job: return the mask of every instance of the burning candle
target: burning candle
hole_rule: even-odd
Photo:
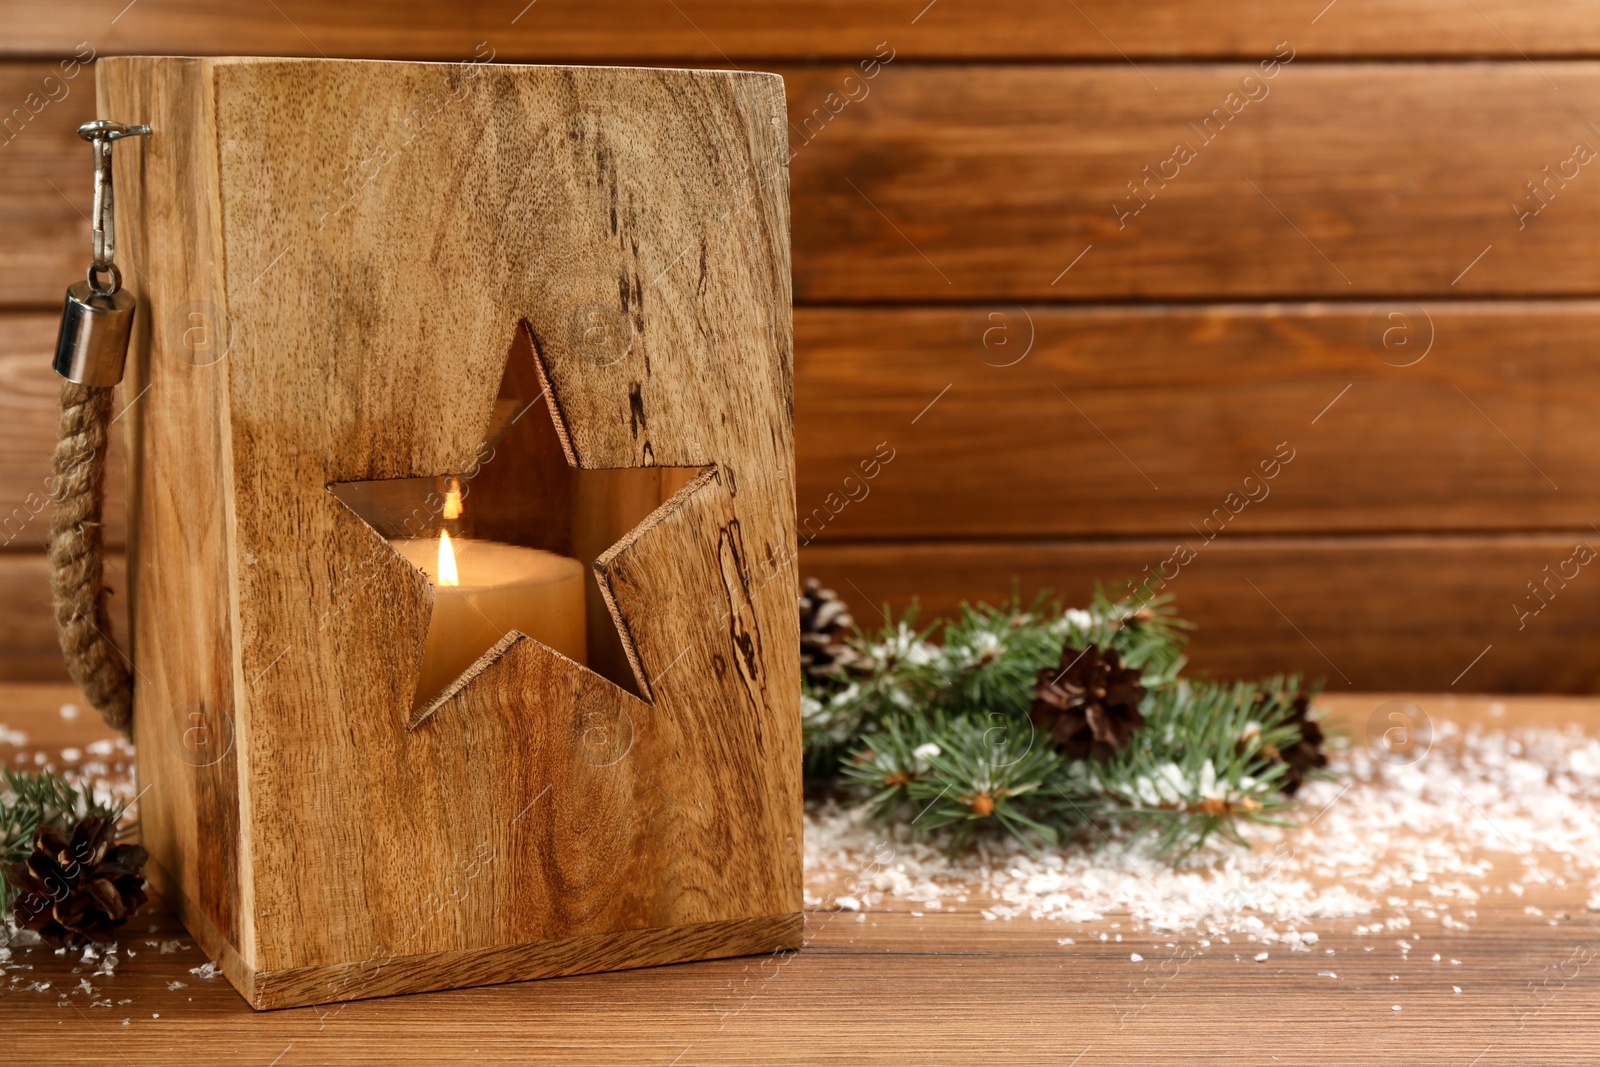
[[[508,632],[515,630],[580,663],[586,662],[585,595],[582,564],[577,560],[540,550],[484,540],[452,539],[448,531],[441,531],[439,539],[423,538],[392,542],[408,561],[425,572],[436,590],[416,698],[417,706],[437,695]],[[455,518],[460,514],[447,505],[446,518]]]

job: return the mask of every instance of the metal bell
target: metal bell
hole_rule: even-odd
[[[68,288],[53,363],[54,372],[67,380],[82,385],[109,387],[117,385],[122,379],[135,311],[135,300],[131,294],[118,286],[109,293],[93,288],[89,281],[77,281]]]
[[[94,195],[92,220],[93,258],[85,280],[73,284],[68,288],[53,364],[56,374],[78,385],[110,388],[122,381],[135,310],[134,296],[121,288],[121,274],[114,262],[114,195],[111,162],[113,142],[123,137],[149,134],[150,126],[130,126],[106,120],[98,120],[79,126],[78,135],[91,143],[94,153]]]

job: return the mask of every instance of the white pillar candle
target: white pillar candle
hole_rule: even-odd
[[[510,630],[515,630],[580,663],[586,662],[584,567],[580,561],[541,550],[482,540],[457,540],[453,544],[457,584],[450,584],[447,565],[443,584],[440,577],[441,543],[437,538],[392,541],[397,550],[434,583],[434,603],[416,697],[419,705],[434,697]]]

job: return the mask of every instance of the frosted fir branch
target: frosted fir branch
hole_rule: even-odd
[[[850,653],[831,675],[807,680],[801,703],[807,774],[814,791],[845,793],[869,805],[878,818],[944,834],[956,850],[982,829],[995,828],[1024,842],[1065,840],[1092,822],[1135,835],[1154,834],[1158,852],[1180,859],[1215,836],[1243,843],[1239,828],[1244,822],[1281,822],[1291,803],[1283,792],[1286,768],[1276,757],[1300,739],[1294,704],[1305,693],[1297,677],[1225,684],[1179,680],[1190,625],[1176,616],[1170,598],[1115,598],[1098,587],[1087,606],[1065,610],[1043,597],[1025,608],[1015,594],[1006,605],[963,605],[956,619],[917,630],[915,609],[872,633],[858,631],[848,642]],[[1039,671],[1059,664],[1063,646],[1118,651],[1123,662],[1139,670],[1147,692],[1140,709],[1147,721],[1126,748],[1104,763],[1069,759],[1035,729],[1028,716]]]
[[[1147,720],[1128,747],[1103,764],[1075,764],[1061,788],[1094,817],[1138,835],[1154,833],[1157,852],[1180,859],[1216,835],[1243,844],[1238,825],[1244,822],[1283,823],[1282,813],[1292,806],[1281,790],[1285,766],[1269,756],[1298,739],[1298,727],[1289,720],[1298,680],[1278,678],[1276,694],[1263,699],[1263,690],[1255,684],[1181,681],[1151,691],[1142,708]]]
[[[1102,650],[1116,650],[1124,663],[1141,671],[1145,686],[1155,686],[1170,682],[1178,676],[1186,662],[1183,654],[1192,625],[1177,616],[1171,594],[1147,598],[1132,594],[1123,598],[1113,598],[1098,584],[1086,608],[1068,610],[1060,614],[1055,629],[1065,643],[1081,648],[1093,643]]]
[[[844,775],[859,787],[879,819],[906,822],[915,830],[933,832],[948,829],[951,849],[960,849],[981,825],[1000,825],[1031,848],[1031,839],[1058,840],[1059,804],[1047,789],[1063,758],[1003,717],[948,716],[937,712],[929,716],[904,716],[885,721],[883,729],[845,763]]]

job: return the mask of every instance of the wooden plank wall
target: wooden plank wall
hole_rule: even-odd
[[[1599,683],[1600,575],[1587,565],[1600,547],[1600,363],[1594,356],[1600,300],[1600,17],[1586,0],[1151,0],[994,0],[543,0],[394,6],[373,0],[15,0],[0,45],[0,235],[0,679],[58,678],[40,554],[47,517],[35,506],[47,472],[55,389],[45,365],[62,287],[81,272],[87,245],[88,157],[71,128],[92,115],[92,57],[118,53],[261,54],[762,67],[786,76],[790,114],[802,568],[831,582],[869,619],[877,602],[947,614],[963,599],[1048,588],[1079,597],[1093,584],[1156,571],[1196,623],[1195,665],[1221,673],[1305,670],[1340,688],[1593,692]],[[109,534],[124,537],[119,497]]]

